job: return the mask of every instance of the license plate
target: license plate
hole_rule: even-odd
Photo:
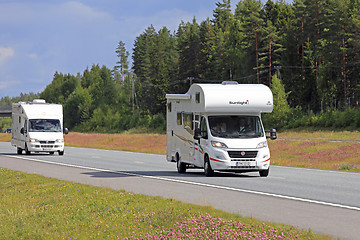
[[[236,166],[255,166],[255,162],[247,161],[243,161],[239,162],[236,162]]]

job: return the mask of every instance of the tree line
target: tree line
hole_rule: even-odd
[[[224,80],[233,80],[242,83],[261,83],[271,87],[276,97],[285,98],[277,100],[285,110],[275,106],[275,114],[279,119],[270,116],[265,122],[272,123],[280,127],[311,126],[311,119],[321,119],[322,113],[337,116],[340,106],[342,110],[359,105],[360,89],[360,0],[295,0],[290,4],[282,0],[276,2],[269,0],[264,4],[258,0],[240,0],[233,9],[230,0],[217,2],[211,18],[198,22],[195,16],[191,22],[180,21],[177,31],[172,32],[165,27],[157,30],[151,25],[135,39],[132,54],[132,67],[129,63],[129,53],[121,40],[115,50],[118,60],[112,70],[104,66],[95,65],[76,75],[55,73],[52,83],[39,95],[48,101],[64,104],[65,122],[69,128],[87,131],[116,131],[139,127],[165,129],[165,93],[185,93],[193,82],[210,83],[218,83]],[[324,121],[312,124],[327,127],[335,126]],[[301,119],[295,125],[289,121],[294,118]],[[357,124],[354,118],[351,124],[356,128],[360,128]]]
[[[147,93],[155,91],[162,96],[164,92],[185,92],[189,85],[189,81],[180,84],[172,85],[178,81],[190,78],[205,80],[235,80],[241,83],[261,83],[271,86],[272,75],[277,74],[289,95],[288,100],[291,107],[301,106],[305,110],[311,109],[316,112],[322,110],[319,102],[330,105],[336,99],[342,105],[358,105],[360,88],[360,0],[296,0],[291,4],[281,1],[274,2],[269,0],[263,5],[259,0],[242,0],[237,3],[234,14],[231,10],[230,0],[225,0],[217,3],[212,18],[198,23],[195,18],[190,22],[181,22],[176,32],[171,33],[165,26],[157,32],[152,25],[136,38],[133,51],[133,71],[137,77],[137,81],[147,88],[140,92],[142,100],[147,104],[152,96]],[[163,97],[156,105],[146,106],[152,113],[159,112],[164,102]]]

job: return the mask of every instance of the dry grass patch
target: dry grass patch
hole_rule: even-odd
[[[11,140],[11,134],[7,133],[0,133],[0,142],[10,142]]]
[[[360,143],[354,142],[339,142],[317,141],[298,141],[281,140],[269,142],[269,146],[271,151],[271,155],[272,163],[278,165],[301,167],[326,169],[335,170],[348,170],[360,172]]]
[[[107,149],[127,151],[142,152],[149,153],[162,154],[166,154],[166,135],[154,134],[106,134],[90,133],[92,134],[84,133],[78,133],[72,132],[65,136],[65,143],[67,146],[71,146],[93,148]]]

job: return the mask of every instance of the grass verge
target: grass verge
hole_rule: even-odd
[[[0,168],[0,239],[202,239],[206,238],[213,239],[331,239],[326,236],[317,235],[310,231],[301,231],[291,226],[261,222],[251,218],[243,218],[238,215],[223,212],[210,207],[203,207],[195,205],[182,203],[171,199],[164,199],[160,197],[153,197],[91,186],[47,178],[37,175],[23,173]]]

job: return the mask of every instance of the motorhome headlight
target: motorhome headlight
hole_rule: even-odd
[[[221,142],[215,141],[211,141],[211,145],[214,147],[221,148],[228,148],[227,145]]]
[[[64,141],[64,139],[58,139],[57,138],[56,143],[63,143]]]
[[[267,141],[262,141],[264,142],[260,142],[257,146],[257,148],[263,148],[268,146],[267,143]]]
[[[37,139],[31,138],[30,139],[31,144],[32,143],[39,142]]]

